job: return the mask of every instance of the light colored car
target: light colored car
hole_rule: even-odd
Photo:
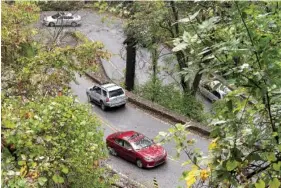
[[[225,95],[231,91],[230,89],[223,85],[218,81],[211,81],[213,82],[205,83],[201,83],[199,87],[199,90],[202,95],[207,98],[213,102],[223,98]]]
[[[125,93],[124,89],[117,85],[112,83],[108,83],[110,84],[96,85],[87,89],[86,92],[88,99],[89,102],[95,102],[101,106],[102,110],[106,110],[106,108],[108,108],[120,106],[125,106],[125,105],[127,101],[127,97],[125,94]]]
[[[70,13],[64,12],[60,12],[54,15],[50,16],[48,16],[44,17],[43,22],[44,25],[53,27],[54,26],[71,26],[75,27],[81,24],[81,16],[77,15],[73,15]]]

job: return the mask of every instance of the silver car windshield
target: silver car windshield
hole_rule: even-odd
[[[143,137],[143,138],[136,142],[132,142],[131,144],[132,146],[135,150],[139,150],[150,146],[153,145],[153,141],[150,139],[146,137]]]
[[[53,19],[58,19],[56,18],[60,17],[60,14],[58,13],[52,16]]]
[[[109,91],[109,95],[110,99],[112,97],[118,96],[124,94],[124,92],[120,87],[120,89]]]

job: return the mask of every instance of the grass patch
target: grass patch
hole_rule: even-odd
[[[137,87],[133,92],[137,94],[144,98],[163,106],[171,110],[193,119],[194,119],[200,122],[204,122],[207,118],[208,117],[204,114],[203,105],[200,101],[197,101],[195,97],[189,94],[183,94],[180,90],[176,89],[175,85],[172,84],[168,85],[163,85],[160,80],[156,79],[157,80],[150,79],[147,83],[141,86]]]

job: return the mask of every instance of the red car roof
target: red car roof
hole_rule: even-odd
[[[140,133],[133,131],[124,131],[126,132],[121,132],[117,133],[116,138],[127,140],[129,142],[135,142],[139,140],[139,139],[144,137],[144,135]]]

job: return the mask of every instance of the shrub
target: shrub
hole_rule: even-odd
[[[38,5],[42,11],[66,11],[77,10],[81,9],[84,5],[84,2],[82,1],[42,1],[38,2]]]
[[[33,101],[29,101],[23,102],[20,97],[5,97],[2,101],[2,138],[4,142],[2,153],[3,157],[2,165],[3,187],[19,187],[20,182],[25,187],[37,187],[41,186],[50,187],[55,187],[61,185],[68,185],[72,187],[93,187],[101,188],[108,187],[110,179],[105,180],[101,183],[100,180],[104,174],[104,169],[98,166],[98,161],[106,157],[107,153],[103,139],[103,133],[99,122],[91,113],[90,109],[77,102],[71,97],[61,96],[59,97],[53,97],[39,98]]]
[[[150,79],[147,83],[137,88],[135,91],[137,93],[141,96],[147,99],[157,103],[169,109],[179,113],[185,116],[187,116],[200,122],[205,120],[206,118],[203,111],[203,106],[201,102],[196,100],[196,98],[190,94],[184,94],[172,84],[168,85],[163,85],[161,81],[158,79],[154,80]]]

